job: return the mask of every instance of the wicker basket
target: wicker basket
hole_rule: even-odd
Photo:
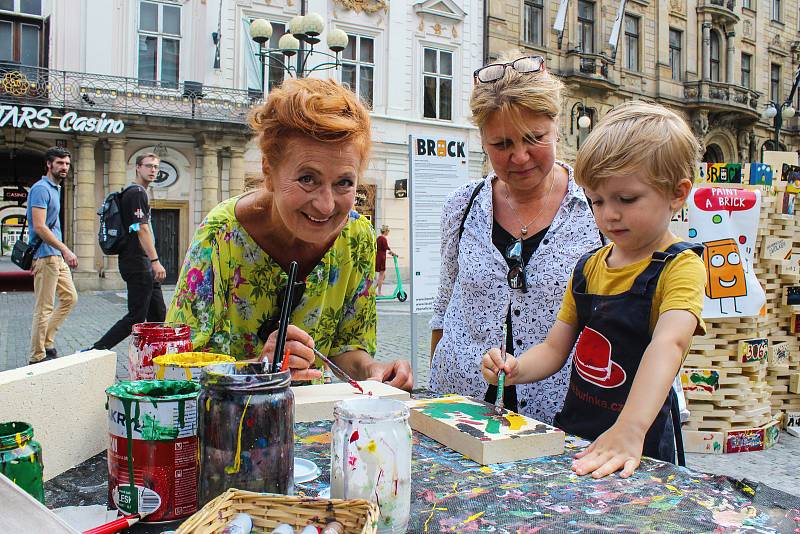
[[[187,520],[177,529],[176,534],[216,534],[238,513],[248,513],[253,520],[254,532],[264,532],[268,534],[279,525],[285,523],[300,530],[310,523],[321,527],[334,520],[344,525],[344,534],[376,534],[379,511],[378,506],[363,499],[348,500],[311,498],[258,493],[234,489],[230,489],[211,501]]]

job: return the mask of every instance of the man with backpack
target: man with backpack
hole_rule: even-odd
[[[151,214],[148,197],[148,188],[156,179],[159,169],[159,157],[152,153],[146,153],[136,157],[136,173],[134,184],[124,189],[119,196],[118,202],[122,225],[121,231],[127,235],[113,250],[119,254],[119,271],[127,285],[128,313],[111,327],[92,347],[96,349],[110,349],[130,335],[133,325],[142,322],[163,322],[167,313],[160,283],[165,279],[166,273],[158,258],[151,223]],[[101,232],[101,245],[104,237]]]
[[[46,175],[33,185],[29,191],[27,213],[29,244],[37,246],[31,268],[34,275],[34,288],[35,300],[31,332],[31,351],[29,363],[35,363],[56,358],[57,354],[54,344],[55,334],[77,302],[77,294],[70,270],[78,266],[78,258],[63,242],[59,216],[61,185],[67,176],[71,165],[71,153],[64,148],[52,147],[45,152],[46,166]],[[54,309],[56,293],[58,297],[58,306]]]

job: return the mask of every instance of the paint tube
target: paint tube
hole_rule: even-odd
[[[294,530],[290,525],[286,524],[281,524],[273,530],[271,534],[295,534]]]
[[[250,534],[253,526],[251,517],[245,513],[240,513],[235,515],[231,521],[230,520],[220,534]]]

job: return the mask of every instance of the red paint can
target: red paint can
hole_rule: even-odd
[[[129,370],[130,380],[147,380],[156,378],[155,367],[153,363],[153,358],[165,354],[174,354],[192,351],[191,332],[189,326],[181,323],[164,323],[146,322],[133,325],[129,347]]]
[[[110,439],[107,458],[108,464],[108,503],[126,514],[140,513],[147,514],[143,521],[150,522],[172,521],[190,516],[198,510],[198,483],[199,463],[197,425],[198,421],[197,406],[200,384],[188,381],[148,381],[119,382],[107,389]]]

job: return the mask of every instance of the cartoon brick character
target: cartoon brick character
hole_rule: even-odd
[[[719,240],[704,242],[705,249],[703,257],[707,273],[707,280],[705,292],[707,297],[713,299],[719,299],[721,313],[728,314],[723,311],[722,298],[733,298],[735,313],[741,313],[736,306],[736,297],[742,297],[747,295],[747,288],[744,268],[737,244],[733,238],[727,238]]]

